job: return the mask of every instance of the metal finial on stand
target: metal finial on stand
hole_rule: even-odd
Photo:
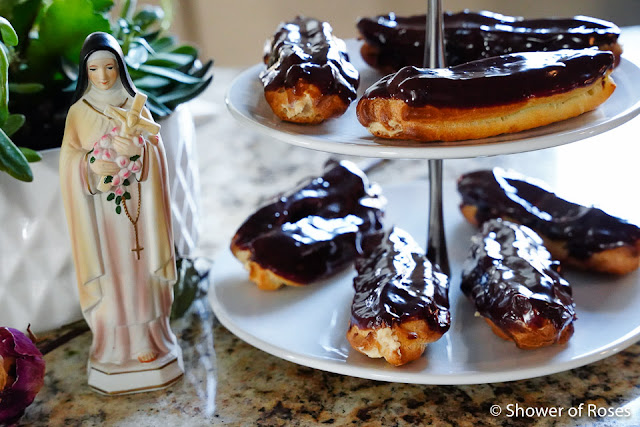
[[[450,275],[450,270],[444,228],[442,198],[442,169],[443,161],[439,159],[428,160],[429,172],[429,212],[427,246],[427,256],[430,261],[437,264],[445,274]],[[441,0],[428,0],[428,8],[426,16],[425,49],[423,67],[428,68],[442,68],[446,66],[444,56],[443,20]]]

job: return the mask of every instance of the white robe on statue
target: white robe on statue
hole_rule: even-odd
[[[130,177],[130,184],[127,189],[132,198],[126,201],[130,215],[135,219],[139,200],[138,179],[141,183],[140,217],[137,224],[139,244],[144,248],[137,260],[134,228],[124,211],[117,215],[114,200],[107,201],[108,192],[101,193],[96,187],[99,177],[92,172],[88,163],[93,144],[117,125],[102,113],[106,104],[118,101],[117,106],[131,107],[132,98],[118,87],[119,95],[106,97],[96,89],[90,90],[69,109],[60,156],[60,181],[76,269],[80,301],[84,316],[94,334],[90,355],[90,366],[108,373],[152,368],[173,358],[181,352],[169,325],[169,321],[176,271],[172,232],[166,159],[161,139],[157,146],[147,142],[142,155],[142,172]],[[152,363],[140,363],[137,356],[150,350],[159,357]]]

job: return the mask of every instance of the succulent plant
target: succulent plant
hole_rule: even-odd
[[[153,7],[146,7],[134,14],[131,13],[131,3],[127,1],[113,30],[113,34],[121,44],[132,79],[137,88],[148,96],[147,105],[155,117],[162,117],[170,113],[180,104],[194,98],[205,90],[212,81],[210,71],[213,61],[209,60],[205,65],[198,60],[198,49],[189,45],[177,45],[176,38],[163,33],[162,28],[167,8]]]
[[[76,83],[80,50],[87,35],[96,31],[110,32],[120,42],[131,77],[136,87],[148,97],[147,105],[157,120],[169,114],[180,104],[194,98],[204,91],[212,80],[211,72],[212,60],[202,64],[196,47],[178,44],[177,38],[167,32],[171,17],[171,1],[162,0],[160,6],[145,6],[138,9],[134,0],[121,1],[116,9],[113,0],[1,0],[0,5],[0,17],[4,17],[16,31],[17,43],[0,28],[3,43],[0,44],[8,63],[8,86],[2,88],[2,99],[9,98],[8,107],[11,127],[4,140],[0,134],[0,170],[7,170],[3,163],[9,157],[3,150],[6,146],[14,157],[25,156],[21,161],[22,169],[29,167],[25,160],[35,160],[38,156],[35,151],[60,146],[67,112]],[[29,169],[27,173],[10,173],[18,179],[31,180]],[[0,102],[0,123],[2,123],[2,106]],[[17,151],[11,140],[22,148]]]
[[[34,178],[27,162],[40,160],[40,156],[32,150],[17,147],[10,138],[25,122],[25,116],[20,114],[10,114],[8,109],[9,93],[9,80],[8,76],[10,47],[17,45],[18,39],[16,32],[9,22],[4,18],[0,17],[0,34],[3,38],[0,42],[0,171],[6,172],[15,178],[24,181],[30,181]]]

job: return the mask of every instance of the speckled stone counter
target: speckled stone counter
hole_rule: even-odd
[[[86,363],[91,337],[87,332],[46,354],[47,370],[44,387],[21,420],[20,425],[86,426],[97,425],[149,426],[170,425],[296,426],[325,425],[403,426],[416,425],[465,426],[498,425],[532,426],[559,425],[640,425],[640,344],[635,344],[612,356],[586,366],[545,377],[502,383],[461,386],[442,386],[387,383],[339,375],[305,367],[274,357],[245,343],[226,330],[216,319],[204,297],[197,300],[186,315],[172,324],[184,352],[186,375],[180,382],[164,391],[107,398],[90,391],[86,383]],[[286,189],[310,173],[318,173],[329,154],[294,147],[263,136],[236,123],[224,107],[224,94],[237,70],[217,69],[214,86],[202,97],[216,105],[214,118],[198,125],[198,144],[202,191],[202,231],[199,254],[215,263],[217,254],[224,250],[239,223],[266,198]],[[512,167],[526,174],[539,175],[540,171],[585,183],[592,197],[618,191],[621,197],[634,197],[638,207],[637,192],[630,191],[639,183],[629,172],[637,168],[637,135],[640,131],[640,119],[636,119],[621,128],[576,144],[536,152],[487,158],[444,161],[444,180],[450,182],[463,172],[478,168],[495,166]],[[559,417],[491,415],[491,407],[496,404],[503,410],[516,403],[524,407],[551,407],[578,408],[581,404],[613,409],[620,408],[631,415],[598,417],[583,411],[582,416],[570,416],[565,412]],[[398,160],[389,162],[371,173],[371,178],[383,185],[427,179],[427,162],[420,160]],[[618,159],[620,165],[603,176],[596,173],[601,164],[610,159]],[[582,156],[587,149],[601,151],[604,158]]]

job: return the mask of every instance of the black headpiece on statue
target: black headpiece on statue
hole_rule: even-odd
[[[85,40],[80,55],[80,61],[78,77],[76,89],[72,100],[72,104],[79,100],[86,92],[89,82],[87,70],[87,61],[90,55],[97,51],[106,50],[114,54],[118,64],[119,73],[119,77],[125,90],[133,97],[136,93],[135,88],[129,75],[124,60],[124,56],[120,46],[115,38],[108,33],[100,32],[91,33]]]

